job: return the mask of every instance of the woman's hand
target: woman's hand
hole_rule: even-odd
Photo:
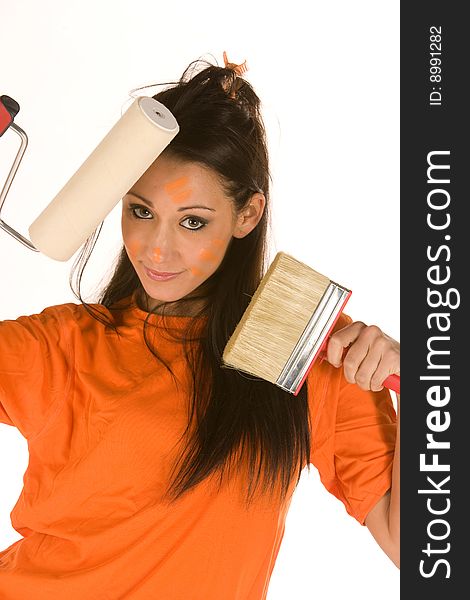
[[[335,367],[339,367],[343,364],[345,378],[350,383],[355,383],[363,390],[381,391],[384,381],[390,374],[400,374],[400,344],[383,332],[376,325],[366,326],[363,322],[357,321],[337,331],[330,336],[327,347],[326,359]]]

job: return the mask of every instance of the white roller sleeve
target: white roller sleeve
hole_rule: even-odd
[[[60,261],[68,261],[134,184],[139,179],[180,130],[175,118],[164,105],[150,97],[140,97],[135,100],[76,172],[50,203],[31,225],[28,231],[32,242],[39,251],[51,258]]]

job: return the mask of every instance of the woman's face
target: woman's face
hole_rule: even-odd
[[[233,202],[225,194],[214,173],[209,169],[196,163],[182,162],[160,155],[123,198],[122,209],[122,235],[127,254],[148,296],[150,311],[160,302],[179,300],[192,292],[214,273],[221,263],[232,237],[244,237],[255,227],[262,215],[265,201],[264,196],[258,193],[253,195],[250,206],[240,216],[235,215]],[[175,277],[165,280],[154,280],[146,269],[167,273],[178,273]]]

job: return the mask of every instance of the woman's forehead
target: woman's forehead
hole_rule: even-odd
[[[215,195],[225,195],[225,192],[220,183],[218,174],[208,167],[195,162],[186,162],[170,158],[163,156],[159,156],[144,174],[131,189],[145,189],[151,192],[158,190],[164,191],[169,196],[176,197],[188,195],[191,192],[196,193],[201,192],[205,193],[209,192]]]

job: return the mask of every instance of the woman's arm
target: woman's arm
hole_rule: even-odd
[[[365,524],[379,545],[399,569],[400,567],[400,398],[398,394],[397,399],[397,433],[393,464],[392,477],[392,485],[391,489],[374,507],[368,514],[365,520]]]
[[[336,367],[343,365],[345,377],[349,383],[356,383],[361,389],[377,391],[383,388],[382,383],[389,374],[400,374],[400,355],[399,344],[375,326],[367,326],[361,322],[355,322],[332,334],[329,340],[327,351],[327,360]],[[369,512],[365,520],[365,524],[379,545],[399,569],[400,563],[400,396],[397,394],[397,433],[392,472],[392,487]],[[344,348],[348,349],[344,355]]]

